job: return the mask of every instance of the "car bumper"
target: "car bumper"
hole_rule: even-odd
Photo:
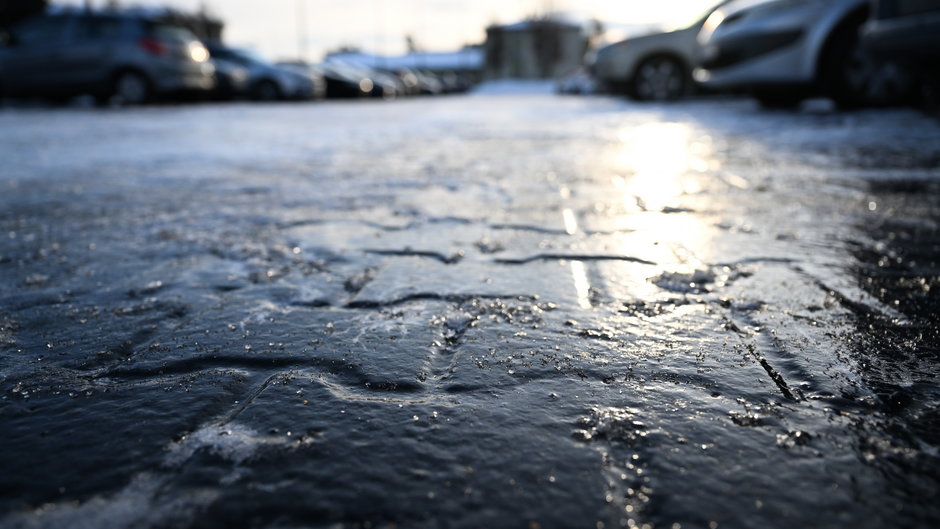
[[[602,80],[606,82],[626,82],[630,70],[629,66],[630,58],[624,56],[621,50],[614,49],[598,55],[594,61],[588,65],[588,72],[594,77]]]
[[[212,90],[215,86],[215,69],[211,63],[193,63],[184,67],[167,67],[158,72],[155,76],[155,87],[158,92],[203,91]]]

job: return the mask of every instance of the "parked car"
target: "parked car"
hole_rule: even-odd
[[[418,75],[411,70],[405,69],[401,69],[394,72],[394,73],[399,79],[405,95],[411,96],[418,95],[421,93],[420,81]]]
[[[429,72],[420,70],[413,70],[413,73],[417,76],[420,95],[438,95],[444,93],[444,86],[441,80],[435,75]]]
[[[400,81],[404,91],[407,95],[436,95],[444,93],[445,88],[443,82],[431,73],[409,68],[403,68],[394,72]]]
[[[323,75],[309,64],[303,61],[286,61],[276,63],[277,67],[285,68],[305,77],[312,83],[313,88],[311,98],[319,100],[325,98],[327,89],[326,81]]]
[[[375,70],[371,70],[371,77],[375,86],[373,93],[373,97],[382,97],[383,99],[390,100],[404,95],[404,87],[400,79],[394,75],[383,71]]]
[[[188,30],[161,21],[133,15],[77,11],[38,16],[24,21],[14,27],[4,36],[0,54],[0,90],[9,96],[65,98],[83,94],[92,94],[101,102],[117,101],[127,104],[140,104],[154,97],[186,91],[206,92],[214,86],[214,69],[206,49]]]
[[[269,62],[250,50],[230,47],[219,42],[207,42],[206,45],[212,58],[234,62],[244,68],[247,73],[247,78],[245,95],[255,100],[266,101],[309,99],[314,96],[315,86],[309,77],[287,68],[281,67]]]
[[[673,31],[652,34],[628,39],[603,47],[588,56],[588,64],[591,73],[603,87],[604,91],[626,94],[632,98],[643,101],[660,101],[675,100],[689,93],[693,87],[692,72],[698,53],[697,37],[706,19],[719,6],[715,6],[695,18],[691,23]]]
[[[358,63],[342,60],[330,60],[327,64],[336,71],[342,71],[344,75],[352,79],[359,79],[361,88],[365,95],[372,97],[388,99],[393,99],[401,95],[397,79],[393,79],[389,74],[380,71]]]
[[[373,81],[358,70],[336,62],[329,62],[311,66],[326,79],[326,94],[328,98],[357,98],[371,95],[374,87]]]
[[[446,71],[439,73],[438,77],[442,84],[443,85],[444,93],[449,94],[461,93],[466,92],[469,88],[470,83],[457,72],[449,71]]]
[[[702,52],[701,67],[694,71],[695,79],[707,87],[719,89],[743,89],[749,91],[765,106],[791,106],[808,97],[820,95],[829,97],[842,107],[850,107],[889,102],[907,90],[909,85],[903,73],[896,65],[876,59],[859,45],[859,29],[869,16],[869,0],[734,0],[715,11],[706,21],[699,35]]]
[[[923,84],[935,104],[940,96],[940,0],[873,0],[871,17],[864,27],[862,36],[863,44],[870,52],[903,65],[908,68],[916,82]]]
[[[211,94],[214,99],[221,100],[229,100],[237,97],[247,91],[248,73],[246,69],[236,62],[216,57],[211,59],[215,69],[215,87]]]

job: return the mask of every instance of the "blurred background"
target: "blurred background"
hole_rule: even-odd
[[[142,2],[117,0],[1,0],[0,13],[0,92],[7,103],[39,99],[62,102],[85,95],[101,105],[131,105],[163,100],[314,100],[326,98],[376,97],[389,100],[407,96],[463,92],[484,83],[510,90],[513,81],[537,81],[565,94],[613,93],[639,100],[670,101],[701,94],[726,93],[753,96],[766,107],[792,107],[809,98],[824,97],[844,108],[897,105],[935,106],[940,43],[940,0],[676,0],[653,3],[594,1],[455,2],[444,0],[359,0],[340,4],[305,0],[281,0],[276,2],[177,0]]]

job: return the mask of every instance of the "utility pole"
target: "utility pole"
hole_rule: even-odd
[[[296,0],[297,10],[298,51],[300,60],[307,62],[309,58],[306,12],[306,0]]]
[[[377,0],[378,4],[376,11],[376,19],[377,25],[375,39],[376,37],[376,48],[374,54],[381,58],[373,62],[373,66],[377,66],[381,62],[381,69],[387,69],[388,63],[384,51],[384,43],[383,41],[386,27],[385,10],[385,0]]]

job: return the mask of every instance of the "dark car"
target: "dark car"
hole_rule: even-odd
[[[308,79],[313,86],[312,99],[319,100],[326,98],[327,87],[326,80],[322,74],[305,61],[282,61],[276,63],[276,66],[292,71]]]
[[[0,55],[0,89],[6,96],[62,98],[91,93],[102,102],[117,100],[129,104],[142,103],[154,96],[189,91],[206,92],[214,86],[214,69],[206,49],[188,30],[161,21],[134,15],[81,11],[38,16],[22,22],[4,34]]]
[[[907,67],[917,81],[924,83],[935,99],[940,97],[940,0],[872,0],[872,12],[869,20],[864,27],[862,36],[864,45],[873,53],[899,63]]]
[[[374,81],[359,70],[339,63],[328,62],[310,66],[326,80],[326,94],[328,98],[356,98],[370,96],[374,89]]]
[[[212,98],[218,100],[230,100],[242,95],[247,92],[248,74],[248,70],[238,63],[220,58],[213,57],[211,60],[215,68],[215,87],[211,95]]]
[[[261,101],[294,100],[303,100],[315,98],[315,86],[310,77],[297,72],[292,69],[279,66],[270,62],[251,50],[230,47],[220,42],[210,42],[205,43],[212,58],[232,62],[244,68],[247,75],[246,86],[246,94],[253,99]]]
[[[443,83],[435,76],[429,73],[414,69],[401,69],[397,73],[408,95],[437,95],[443,93],[444,89]]]

